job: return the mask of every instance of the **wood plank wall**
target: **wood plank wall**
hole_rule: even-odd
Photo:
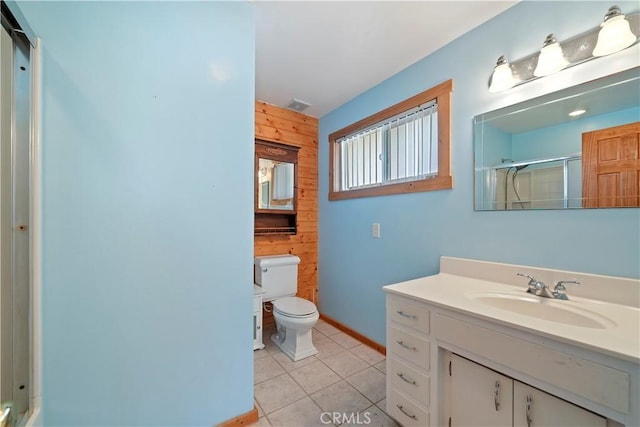
[[[292,254],[300,257],[301,261],[298,271],[298,296],[317,303],[318,224],[318,119],[310,116],[262,102],[255,101],[255,138],[299,147],[298,159],[297,218],[297,235],[277,235],[255,236],[253,253],[257,256],[265,255]],[[273,321],[265,316],[265,322]]]

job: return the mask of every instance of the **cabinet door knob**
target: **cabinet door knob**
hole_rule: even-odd
[[[500,382],[496,380],[495,385],[494,396],[494,400],[495,410],[498,411],[499,411],[500,403]]]

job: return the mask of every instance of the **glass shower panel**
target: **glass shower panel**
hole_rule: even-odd
[[[567,160],[568,190],[568,208],[582,208],[582,161],[581,157],[576,159]]]

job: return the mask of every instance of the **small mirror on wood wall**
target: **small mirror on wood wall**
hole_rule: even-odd
[[[289,210],[293,210],[294,192],[294,163],[262,158],[258,158],[258,209]]]
[[[298,148],[293,146],[260,140],[255,140],[255,235],[270,234],[296,234],[296,203]]]

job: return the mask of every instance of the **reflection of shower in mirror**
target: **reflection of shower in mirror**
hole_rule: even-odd
[[[506,187],[509,180],[509,172],[514,169],[511,179],[511,186],[514,193],[517,199],[515,203],[519,204],[520,208],[524,210],[524,205],[518,191],[518,186],[516,182],[517,176],[519,171],[530,165],[526,164],[522,165],[508,168],[506,172],[505,187],[505,209],[507,209],[508,200],[506,196],[508,192]]]
[[[549,209],[557,208],[580,207],[580,196],[582,191],[580,178],[581,160],[580,154],[558,158],[534,159],[516,162],[502,157],[500,165],[494,167],[491,176],[494,199],[494,208],[500,210]]]

